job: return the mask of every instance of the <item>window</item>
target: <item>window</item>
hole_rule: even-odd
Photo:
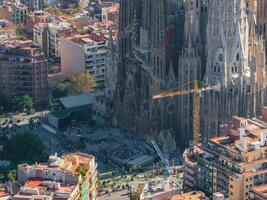
[[[240,60],[240,56],[238,52],[236,55],[236,61],[239,61]]]
[[[222,62],[223,60],[223,55],[221,53],[219,56],[219,61]]]

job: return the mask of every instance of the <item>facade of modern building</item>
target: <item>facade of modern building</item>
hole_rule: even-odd
[[[60,189],[60,185],[64,186],[68,185],[73,187],[69,194],[70,198],[65,199],[69,199],[95,200],[97,197],[97,190],[96,186],[97,178],[97,165],[93,156],[85,154],[77,153],[72,153],[59,157],[55,154],[54,156],[50,156],[47,163],[41,163],[37,165],[32,165],[22,164],[18,165],[17,169],[18,175],[18,182],[22,184],[26,183],[25,187],[27,188],[27,181],[36,179],[57,182],[56,184]]]
[[[33,12],[34,11],[38,11],[43,10],[44,6],[44,1],[42,0],[21,0],[20,2],[27,6],[29,11]]]
[[[44,56],[40,49],[33,46],[33,42],[30,40],[4,40],[0,45],[0,53],[1,57],[0,62],[0,77],[1,75],[0,84],[0,92],[7,101],[15,103],[15,102],[19,97],[27,94],[31,97],[35,105],[46,105],[48,102],[48,70],[47,61]]]
[[[89,34],[87,35],[75,35],[70,37],[66,37],[61,40],[61,58],[62,74],[68,77],[84,72],[88,72],[95,77],[97,85],[103,88],[105,85],[105,74],[106,76],[105,58],[107,54],[108,39],[104,36],[94,35]]]
[[[192,187],[194,188],[198,188],[210,195],[216,192],[220,192],[230,199],[239,200],[244,200],[249,199],[249,190],[267,183],[266,179],[267,169],[266,163],[267,159],[266,153],[267,151],[267,131],[266,127],[267,117],[266,119],[267,108],[264,106],[261,118],[256,118],[248,119],[240,117],[233,117],[232,127],[227,135],[209,139],[206,144],[195,147],[194,151],[187,150],[184,155],[189,158],[193,156],[195,159],[192,163],[197,164],[198,172],[196,173],[188,173],[185,169],[185,176],[197,177],[197,184]],[[185,163],[185,168],[191,167],[186,161]]]

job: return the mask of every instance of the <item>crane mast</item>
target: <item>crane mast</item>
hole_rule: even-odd
[[[151,143],[152,143],[155,149],[162,161],[165,166],[166,169],[169,173],[171,170],[169,163],[167,159],[163,154],[155,141],[153,137],[151,139]]]
[[[193,93],[194,97],[193,102],[194,106],[193,115],[193,135],[194,145],[198,145],[199,143],[199,121],[200,105],[199,100],[200,102],[200,96],[201,92],[212,90],[220,90],[220,85],[214,86],[210,86],[203,88],[199,88],[198,82],[200,82],[197,80],[192,81],[194,82],[190,82],[184,85],[189,85],[193,83],[194,85],[193,89],[185,90],[174,90],[166,92],[161,93],[153,96],[153,99],[159,99],[173,97],[181,95],[185,95]]]
[[[199,87],[198,86],[197,80],[195,80],[194,83],[194,102],[193,119],[193,125],[194,141],[194,145],[200,144],[199,143],[199,114],[200,108],[198,107],[200,107],[199,103],[200,99]]]

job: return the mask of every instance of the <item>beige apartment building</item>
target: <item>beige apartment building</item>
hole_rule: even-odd
[[[262,108],[262,116],[257,118],[250,119],[234,116],[230,128],[225,136],[221,136],[209,139],[206,144],[196,147],[192,150],[188,149],[184,154],[185,160],[185,181],[189,178],[191,185],[185,182],[188,187],[196,187],[210,194],[217,192],[224,194],[231,200],[246,200],[250,199],[250,190],[258,187],[267,184],[267,107]],[[197,173],[191,168],[197,164]]]
[[[70,37],[66,37],[61,40],[61,60],[62,74],[67,77],[71,77],[72,76],[83,72],[87,72],[93,75],[96,79],[97,84],[100,86],[105,86],[105,81],[106,69],[105,60],[107,53],[108,39],[101,35],[94,35],[89,34],[85,35],[75,35]]]

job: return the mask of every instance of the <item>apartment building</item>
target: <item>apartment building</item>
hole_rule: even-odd
[[[46,105],[48,101],[48,81],[47,62],[43,54],[40,49],[33,46],[33,42],[30,40],[18,40],[15,39],[11,40],[5,40],[0,43],[0,87],[0,91],[1,95],[9,101],[15,103],[17,99],[21,96],[26,94],[32,97],[33,101],[35,105]]]
[[[35,11],[43,10],[44,6],[44,1],[42,0],[20,0],[21,3],[25,4],[28,8],[28,10],[32,12]]]
[[[213,138],[208,140],[207,144],[197,147],[192,151],[187,150],[183,156],[189,159],[193,156],[196,159],[191,159],[193,164],[197,164],[197,174],[194,170],[189,173],[186,169],[192,167],[185,161],[185,177],[197,178],[197,183],[192,187],[196,187],[210,194],[217,192],[223,193],[229,198],[235,200],[244,200],[249,199],[249,191],[253,188],[267,183],[267,133],[267,107],[264,107],[262,111],[262,116],[258,118],[248,119],[240,117],[233,117],[232,125],[228,135]]]
[[[85,35],[75,35],[70,37],[66,37],[61,40],[61,60],[62,74],[67,77],[71,77],[72,76],[83,72],[87,72],[95,76],[98,86],[104,87],[105,83],[105,74],[106,67],[105,62],[105,58],[107,54],[108,39],[101,35],[96,35],[89,34]]]
[[[72,35],[76,32],[76,27],[75,27],[68,22],[62,21],[52,22],[48,18],[48,22],[44,22],[36,23],[33,27],[33,36],[34,44],[39,46],[40,47],[41,47],[47,58],[52,59],[56,61],[60,59],[61,52],[60,42],[61,38]]]
[[[55,23],[49,23],[48,26],[48,34],[47,39],[48,53],[48,57],[55,58],[59,58],[61,54],[60,52],[61,50],[60,43],[61,39],[72,34],[76,32],[76,28],[72,26],[69,22],[57,22]]]
[[[194,176],[197,174],[198,170],[197,159],[196,161],[195,153],[194,155],[191,151],[194,149],[190,148],[188,149],[186,149],[183,155],[184,165],[184,177],[183,184],[184,190],[190,189],[195,187],[197,184],[197,176]]]
[[[114,39],[116,39],[117,35],[118,26],[115,22],[111,21],[98,21],[93,23],[92,23],[88,25],[88,29],[90,33],[95,34],[103,34],[108,37],[109,33],[110,29],[111,30],[114,36],[113,40]]]
[[[52,200],[56,199],[65,200],[75,200],[79,199],[79,195],[80,191],[79,188],[79,184],[75,184],[71,185],[67,184],[63,184],[59,182],[51,180],[44,179],[38,178],[31,178],[26,181],[26,183],[20,189],[18,193],[14,196],[13,200],[28,200],[39,199]]]
[[[72,153],[61,156],[63,157],[58,157],[57,154],[50,156],[47,163],[42,163],[35,165],[20,164],[17,168],[18,176],[18,182],[24,185],[25,190],[31,185],[31,181],[38,180],[37,184],[41,187],[36,186],[32,187],[32,190],[38,190],[46,184],[57,184],[54,188],[60,192],[61,188],[64,189],[67,185],[69,188],[68,199],[82,199],[95,200],[97,196],[97,190],[96,186],[97,178],[97,165],[93,156],[85,154],[79,153]]]
[[[119,19],[119,5],[120,7],[119,3],[107,3],[103,5],[101,9],[102,21],[110,20],[118,23]]]
[[[48,48],[48,34],[49,28],[48,23],[38,23],[33,26],[33,37],[34,45],[39,46],[42,50],[46,57],[47,57],[49,53]]]
[[[0,41],[13,38],[17,37],[16,34],[16,26],[14,26],[12,22],[11,22],[7,20],[3,19],[1,20],[0,21]]]
[[[12,22],[16,25],[17,24],[25,24],[26,22],[26,17],[28,12],[28,8],[26,5],[19,3],[15,2],[6,2],[4,5],[0,6],[0,19],[5,19]]]
[[[27,14],[26,19],[26,29],[27,33],[33,33],[33,31],[34,25],[38,25],[40,23],[47,23],[51,22],[56,19],[56,16],[53,15],[49,13],[42,11],[35,11]]]

